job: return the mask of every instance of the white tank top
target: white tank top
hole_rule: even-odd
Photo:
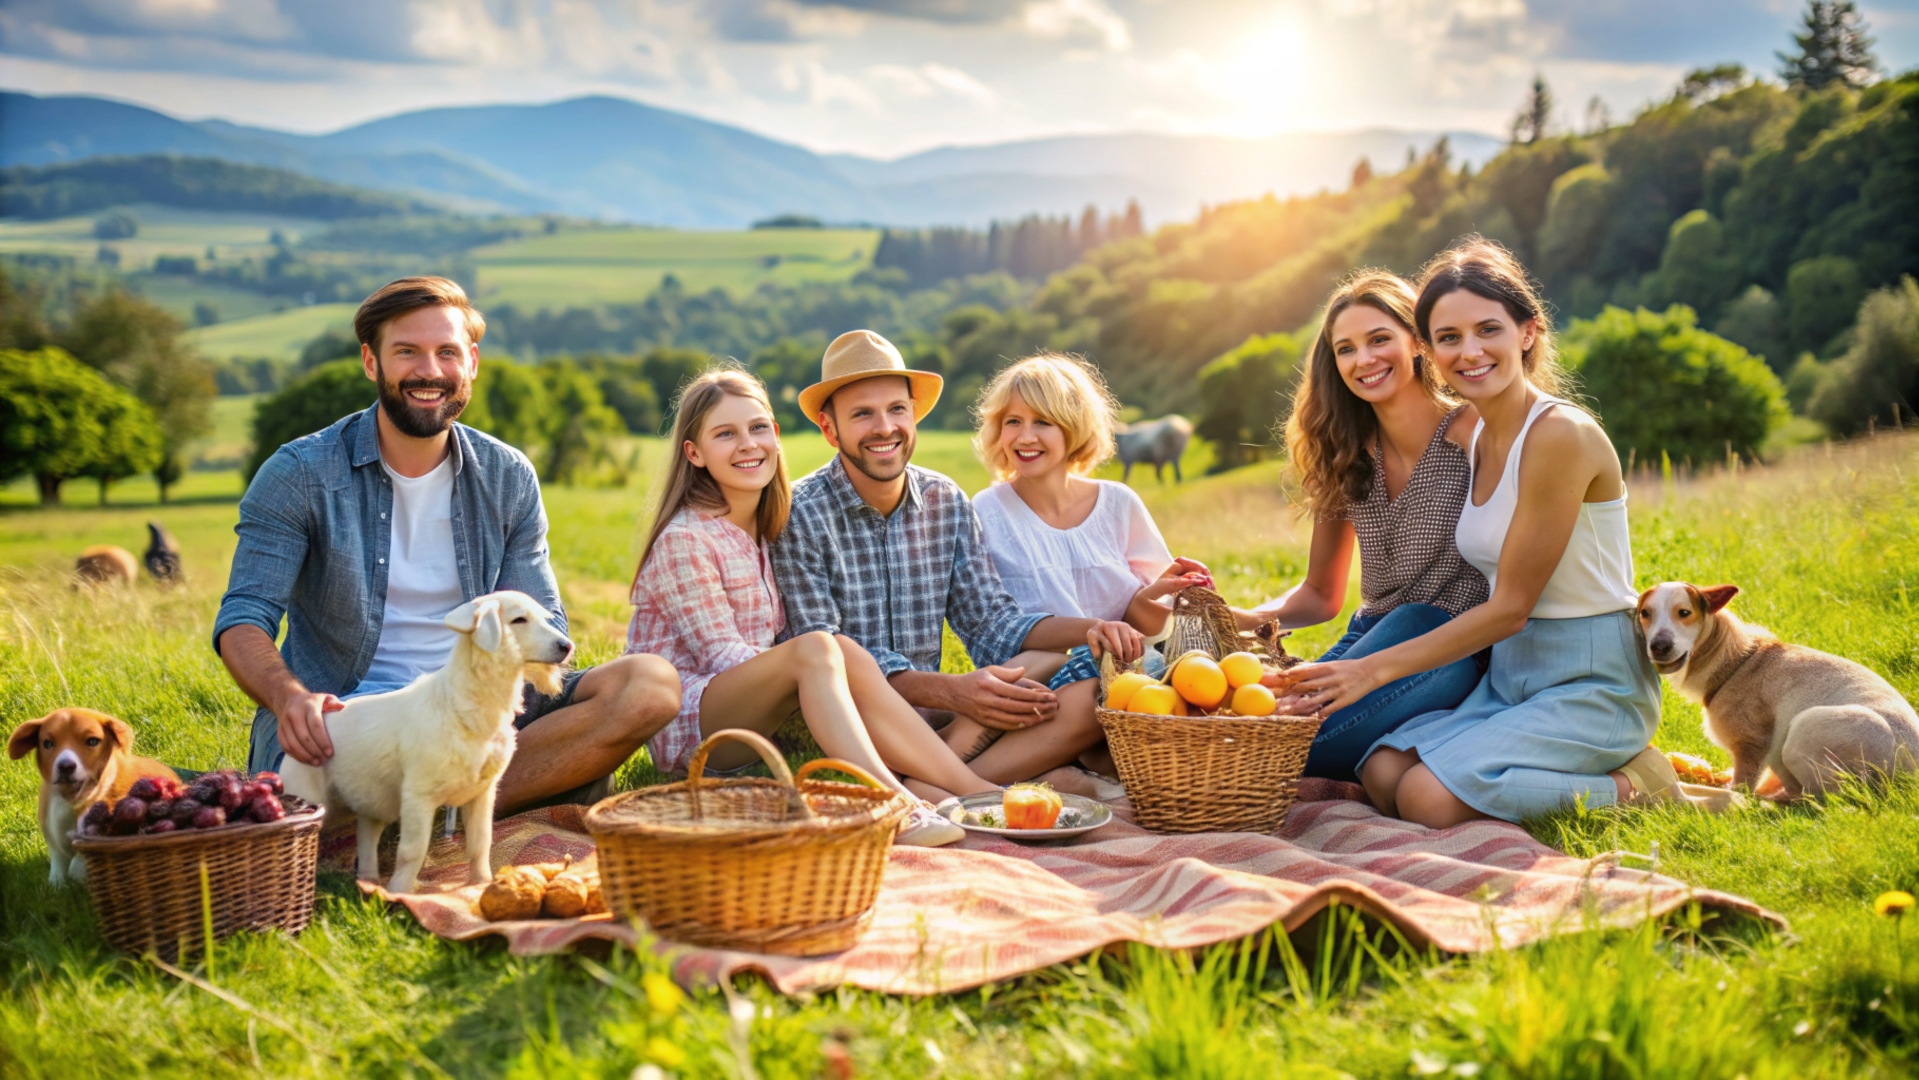
[[[1636,603],[1625,497],[1616,500],[1581,503],[1579,516],[1565,550],[1532,611],[1531,618],[1564,619],[1588,617],[1632,609]],[[1510,450],[1497,486],[1483,505],[1474,506],[1470,492],[1456,527],[1456,545],[1465,560],[1483,573],[1489,584],[1496,589],[1498,564],[1517,505],[1519,473],[1527,434],[1540,415],[1555,404],[1567,404],[1560,399],[1544,396],[1531,407],[1522,430]],[[1468,459],[1475,461],[1477,441],[1484,427],[1483,420],[1475,427]]]

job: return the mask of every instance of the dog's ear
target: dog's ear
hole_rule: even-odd
[[[122,750],[131,752],[134,744],[134,733],[131,727],[124,721],[118,718],[102,715],[101,720],[103,728],[108,737],[116,742]]]
[[[480,606],[472,637],[473,643],[483,651],[493,653],[498,651],[505,637],[504,624],[501,616],[499,602],[490,600]]]
[[[462,604],[448,613],[443,621],[448,628],[460,633],[469,634],[473,632],[477,623],[480,600],[476,599]]]
[[[11,760],[17,760],[23,757],[37,746],[41,727],[46,717],[25,722],[15,729],[8,742],[8,755]]]
[[[1717,614],[1740,592],[1737,585],[1725,584],[1708,587],[1698,590],[1708,612]]]

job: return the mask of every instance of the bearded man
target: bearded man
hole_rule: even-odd
[[[457,283],[435,276],[395,280],[367,297],[354,318],[365,374],[379,389],[375,405],[277,449],[253,478],[240,504],[237,548],[213,634],[214,647],[241,688],[258,703],[249,750],[249,770],[277,769],[284,754],[319,767],[333,754],[325,719],[344,698],[397,689],[447,663],[456,635],[442,621],[454,607],[485,593],[515,589],[536,599],[562,633],[567,621],[549,560],[547,522],[534,469],[521,451],[455,421],[471,397],[485,323]],[[657,656],[634,654],[567,674],[560,694],[549,697],[527,687],[515,754],[497,789],[500,813],[561,802],[590,802],[610,791],[612,773],[679,712],[679,680],[670,665]],[[286,638],[274,645],[284,615]]]

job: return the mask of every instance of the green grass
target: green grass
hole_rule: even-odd
[[[742,294],[766,283],[789,285],[805,282],[845,280],[869,266],[879,238],[876,230],[768,230],[701,232],[609,227],[538,235],[475,249],[471,254],[478,267],[479,289],[476,301],[482,305],[508,303],[530,310],[638,302],[654,292],[666,272],[676,275],[687,290],[697,292],[719,287]]]
[[[330,329],[336,329],[349,333],[357,305],[350,303],[329,303],[295,307],[225,322],[189,331],[183,338],[203,355],[211,359],[267,357],[278,360],[294,360],[311,340]]]
[[[625,1077],[648,1061],[683,1076],[832,1077],[845,1057],[859,1076],[1326,1077],[1691,1077],[1912,1076],[1919,1056],[1918,928],[1871,914],[1876,894],[1919,886],[1919,782],[1845,795],[1824,805],[1705,818],[1665,809],[1571,813],[1532,824],[1537,835],[1578,855],[1659,849],[1661,870],[1698,885],[1742,893],[1791,919],[1790,935],[1746,927],[1583,933],[1511,953],[1444,961],[1418,956],[1337,917],[1301,932],[1298,952],[1282,939],[1173,957],[1140,948],[1064,966],[982,992],[912,1002],[852,991],[785,1000],[747,979],[725,994],[659,995],[661,961],[646,953],[514,959],[495,945],[443,943],[333,875],[323,879],[316,922],[296,941],[272,935],[235,938],[193,971],[225,998],[104,948],[84,895],[49,890],[43,845],[32,822],[37,777],[20,762],[0,770],[0,1076],[422,1074]],[[0,509],[0,722],[10,725],[64,703],[85,703],[129,718],[146,752],[197,768],[240,763],[250,710],[205,641],[233,546],[231,501],[136,506],[128,506]],[[1912,609],[1919,571],[1919,438],[1904,435],[1837,450],[1801,449],[1774,466],[1631,493],[1636,560],[1642,584],[1671,577],[1740,583],[1739,611],[1792,639],[1851,656],[1882,672],[1908,697],[1919,696],[1919,633]],[[1248,602],[1273,594],[1303,571],[1306,535],[1276,492],[1274,464],[1164,487],[1134,478],[1176,551],[1208,560],[1228,595]],[[647,489],[643,478],[624,489],[550,489],[555,563],[588,660],[615,654],[625,622],[624,590]],[[147,516],[161,516],[181,540],[192,581],[184,590],[97,596],[69,591],[64,578],[76,547],[100,540],[137,545]],[[1661,746],[1706,752],[1697,709],[1667,695]],[[919,455],[977,488],[959,436],[927,434]],[[789,445],[796,471],[825,455],[811,435]],[[1300,636],[1323,644],[1332,624]]]
[[[270,236],[277,229],[291,242],[303,233],[321,228],[324,224],[305,219],[224,211],[198,211],[139,204],[77,216],[38,221],[0,218],[0,253],[36,252],[68,255],[90,263],[102,242],[93,235],[94,220],[117,210],[131,213],[140,223],[136,237],[105,242],[120,253],[122,269],[132,271],[150,268],[155,257],[163,255],[203,257],[210,245],[220,257],[263,253],[271,249]]]

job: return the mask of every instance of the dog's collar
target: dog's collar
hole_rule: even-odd
[[[1722,676],[1716,682],[1702,697],[1702,708],[1709,708],[1714,697],[1738,672],[1748,662],[1761,650],[1756,645],[1749,650]]]

